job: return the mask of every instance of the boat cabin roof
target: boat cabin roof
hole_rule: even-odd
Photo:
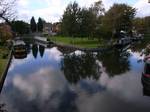
[[[18,41],[14,41],[13,45],[14,43],[14,46],[22,45],[25,45],[24,41],[20,40],[16,40]]]

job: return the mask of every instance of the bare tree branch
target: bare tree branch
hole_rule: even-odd
[[[11,24],[10,25],[11,22],[9,21],[15,20],[13,19],[17,16],[15,16],[16,12],[15,10],[16,0],[0,0],[0,19],[5,20],[5,22],[7,22],[10,26]]]

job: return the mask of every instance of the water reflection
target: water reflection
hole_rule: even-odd
[[[41,67],[35,71],[30,72],[26,75],[22,75],[24,71],[16,72],[12,78],[13,79],[7,79],[7,83],[5,83],[5,87],[6,86],[3,90],[3,96],[1,96],[1,100],[6,103],[9,104],[7,108],[9,112],[42,112],[44,109],[44,112],[50,112],[48,111],[57,112],[76,112],[77,110],[75,103],[75,98],[77,97],[74,91],[70,90],[66,81],[63,74],[58,70],[53,69],[50,65],[46,67]],[[27,68],[25,65],[25,70],[26,72]]]
[[[11,65],[9,69],[5,83],[0,98],[0,104],[5,102],[6,106],[5,108],[9,112],[61,112],[149,112],[150,108],[149,105],[150,101],[147,97],[143,97],[141,81],[141,75],[143,64],[137,62],[141,57],[139,52],[136,53],[131,51],[129,52],[121,52],[113,51],[102,54],[92,53],[85,53],[80,51],[76,51],[72,53],[66,52],[60,52],[57,47],[49,48],[43,48],[34,44],[30,49],[30,51],[33,49],[36,51],[31,51],[25,59],[19,60],[13,58]],[[39,58],[40,54],[42,58]]]
[[[45,47],[40,45],[39,44],[39,48],[40,56],[43,57],[45,49]]]
[[[26,44],[27,54],[30,54],[31,50],[31,44],[27,43]]]
[[[76,83],[82,79],[86,79],[86,78],[98,80],[100,76],[100,67],[96,61],[96,56],[95,58],[94,54],[87,52],[88,53],[84,53],[80,55],[77,55],[74,53],[70,55],[64,55],[64,59],[63,60],[61,69],[62,69],[67,80],[71,83]]]
[[[57,46],[58,50],[64,54],[68,54],[76,51],[76,48],[72,48],[63,46],[58,46],[58,48]]]
[[[32,53],[35,59],[37,58],[38,52],[38,45],[37,44],[33,44],[32,47]]]
[[[27,57],[27,53],[25,52],[23,53],[13,53],[15,59],[23,59]]]
[[[98,54],[98,59],[102,61],[103,66],[105,67],[106,71],[109,75],[111,77],[116,76],[114,75],[119,75],[123,73],[125,73],[125,72],[130,70],[130,66],[128,58],[130,56],[129,52],[124,51],[122,52],[123,51],[111,50],[113,51],[106,52],[102,54]]]

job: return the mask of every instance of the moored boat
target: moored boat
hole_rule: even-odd
[[[145,59],[145,63],[144,72],[142,74],[142,78],[141,78],[144,89],[149,90],[150,90],[150,56],[149,58],[147,57],[146,61]]]
[[[14,40],[13,47],[13,51],[14,57],[18,59],[22,59],[26,57],[27,55],[27,51],[26,46],[24,42],[25,41],[19,40],[15,41]]]

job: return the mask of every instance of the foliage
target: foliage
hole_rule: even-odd
[[[43,25],[44,21],[40,18],[39,17],[37,25],[39,33],[40,32],[44,31],[43,30]]]
[[[12,24],[12,30],[17,33],[23,35],[21,34],[25,34],[29,33],[30,28],[29,30],[29,24],[23,21],[13,21]]]
[[[85,37],[93,37],[95,31],[96,23],[96,17],[93,13],[92,10],[91,10],[84,8],[83,8],[80,13],[79,19],[80,21],[80,25],[79,23],[80,27],[80,36]]]
[[[77,36],[78,31],[79,31],[78,16],[78,15],[80,11],[79,5],[75,2],[73,4],[71,3],[68,5],[63,15],[62,22],[62,26],[61,30],[62,28],[62,33],[67,36],[73,36],[71,37]]]
[[[135,18],[133,22],[134,27],[137,32],[144,34],[150,34],[150,16],[146,16],[148,17],[140,18]]]
[[[32,17],[30,21],[30,27],[32,32],[36,32],[36,23],[34,17]]]
[[[129,6],[126,4],[114,4],[106,13],[103,19],[103,26],[106,30],[107,28],[107,32],[111,32],[112,34],[117,33],[118,33],[122,30],[128,32],[126,33],[131,33],[132,29],[132,22],[134,18],[136,12],[135,8],[133,8]]]
[[[110,77],[114,77],[115,75],[119,75],[123,73],[125,73],[125,72],[130,70],[130,66],[128,58],[130,55],[129,53],[125,51],[112,50],[107,52],[106,52],[102,54],[98,54],[97,57],[99,60],[102,60],[103,65],[106,69],[106,71]]]
[[[0,26],[0,41],[3,43],[7,42],[5,41],[12,38],[13,37],[12,32],[10,26],[3,24],[5,25]]]
[[[84,8],[79,7],[79,5],[75,2],[72,4],[71,2],[68,6],[65,11],[63,15],[61,28],[62,30],[63,35],[73,37],[78,37],[76,36],[85,37],[94,37],[98,29],[99,31],[100,27],[101,21],[100,17],[104,14],[104,9],[102,3],[102,1],[97,1],[99,2],[95,2],[91,7],[87,8],[82,7]]]

